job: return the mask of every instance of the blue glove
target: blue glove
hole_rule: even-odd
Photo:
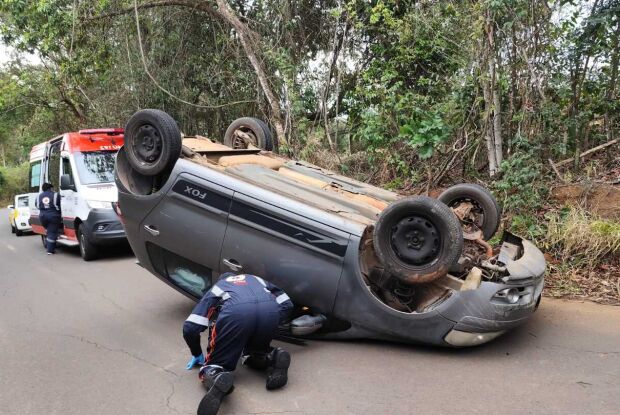
[[[204,365],[205,361],[203,354],[199,354],[201,355],[194,357],[193,355],[192,357],[187,364],[186,368],[187,370],[191,370],[194,366],[199,365]]]

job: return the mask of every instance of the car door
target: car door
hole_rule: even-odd
[[[229,221],[222,249],[222,264],[227,270],[252,274],[263,277],[286,291],[297,305],[312,307],[321,312],[329,314],[333,307],[349,238],[348,234],[281,207],[273,205],[240,193],[235,193],[229,216]]]
[[[228,214],[232,199],[233,191],[217,184],[183,172],[178,177],[159,203],[145,218],[141,224],[141,234],[146,244],[151,262],[159,274],[169,279],[169,282],[182,289],[195,297],[199,297],[211,287],[213,274],[219,275],[220,267],[220,252],[226,229]]]

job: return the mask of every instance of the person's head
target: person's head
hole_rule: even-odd
[[[50,183],[44,183],[42,186],[42,190],[45,191],[47,191],[53,189],[53,185]]]

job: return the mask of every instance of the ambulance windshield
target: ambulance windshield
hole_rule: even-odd
[[[114,168],[116,151],[95,151],[93,152],[78,152],[74,153],[77,168],[81,184],[92,184],[114,182]]]

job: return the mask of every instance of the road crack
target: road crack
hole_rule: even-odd
[[[81,336],[66,334],[55,334],[60,336],[74,339],[87,344],[95,346],[96,348],[112,352],[122,353],[134,359],[158,369],[164,372],[172,375],[178,378],[179,376],[178,374],[164,367],[158,365],[152,362],[125,350],[121,348],[112,348],[101,344],[95,341],[89,340],[88,338]]]

